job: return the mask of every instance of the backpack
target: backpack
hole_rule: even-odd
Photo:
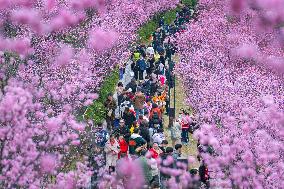
[[[159,124],[160,122],[160,118],[158,112],[154,111],[153,113],[152,120],[153,124]]]
[[[95,133],[95,143],[100,147],[105,147],[106,141],[107,143],[108,133],[104,130],[103,129]]]

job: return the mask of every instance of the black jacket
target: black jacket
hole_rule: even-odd
[[[135,93],[136,92],[137,84],[133,82],[131,82],[126,85],[126,89],[127,91],[130,87],[132,89],[132,93]]]
[[[140,126],[139,130],[140,128],[140,134],[143,138],[144,139],[148,142],[146,143],[150,143],[150,134],[148,128],[143,126],[142,127]]]
[[[123,114],[123,118],[125,122],[125,125],[129,127],[133,124],[134,121],[136,121],[136,117],[131,112],[127,113],[124,112]]]
[[[124,127],[119,126],[114,132],[116,134],[121,135],[126,139],[124,140],[128,141],[130,136],[130,132],[129,128],[125,125]]]

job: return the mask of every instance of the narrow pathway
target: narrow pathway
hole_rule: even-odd
[[[191,109],[191,107],[186,104],[185,101],[186,96],[184,91],[181,85],[181,81],[180,81],[176,78],[175,82],[175,86],[176,90],[175,92],[176,94],[174,96],[174,89],[171,89],[171,98],[170,96],[171,101],[170,103],[172,108],[174,105],[174,100],[176,104],[176,106],[175,116],[178,117],[179,114],[181,109]],[[197,160],[198,151],[197,150],[197,141],[194,139],[192,134],[189,135],[190,140],[189,145],[185,145],[182,149],[183,158],[187,158],[190,156],[194,157],[196,160],[194,164],[190,164],[189,166],[191,170],[193,168],[197,168],[201,165],[200,164]],[[164,118],[164,122],[166,127],[165,132],[166,137],[170,144],[172,143],[171,138],[170,130],[168,128],[169,120],[169,116],[168,116],[164,114],[163,116]],[[179,57],[180,56],[176,55],[173,58],[174,62],[177,63],[179,62]]]

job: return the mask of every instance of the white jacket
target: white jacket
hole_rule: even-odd
[[[153,159],[155,158],[150,158],[152,159],[149,159],[149,163],[151,168],[152,177],[153,176],[159,175],[159,172],[157,160]]]
[[[105,149],[104,149],[106,153],[106,164],[107,168],[110,166],[116,166],[116,163],[118,159],[119,148],[119,144],[115,139],[115,142],[112,146],[109,139],[105,145]]]
[[[180,139],[181,137],[181,126],[179,122],[175,121],[173,125],[170,129],[171,133],[171,138],[174,139]]]
[[[164,139],[165,141],[165,137],[163,133],[156,133],[152,136],[153,142],[154,143],[158,143],[160,145],[161,144]]]
[[[152,47],[148,47],[146,50],[146,54],[154,55],[154,48]]]

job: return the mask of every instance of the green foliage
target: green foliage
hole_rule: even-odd
[[[158,28],[160,19],[163,17],[166,24],[170,24],[174,21],[176,17],[176,13],[180,10],[180,7],[177,7],[177,8],[163,12],[161,12],[153,16],[153,19],[152,19],[145,24],[139,29],[138,33],[140,41],[140,42],[145,43],[149,42],[149,39],[152,33]],[[198,0],[182,0],[182,3],[187,6],[191,7],[195,7],[197,3]]]
[[[142,27],[140,29],[138,32],[138,33],[140,40],[140,41],[145,42],[147,42],[149,39],[151,35],[156,29],[158,27],[158,23],[157,23],[153,20],[150,21],[146,23],[148,24],[146,24]]]
[[[164,13],[163,15],[165,23],[169,25],[170,24],[175,20],[176,16],[176,14],[179,10],[179,8],[177,8],[173,10],[170,10]]]
[[[185,5],[191,7],[195,7],[197,4],[198,0],[182,0],[181,2]]]
[[[106,100],[109,93],[114,91],[115,88],[119,80],[119,70],[117,69],[115,69],[111,74],[110,76],[106,78],[103,84],[100,89],[99,98],[100,101],[103,102]]]
[[[89,119],[93,120],[95,124],[100,123],[105,119],[105,114],[106,110],[104,106],[104,102],[105,102],[109,93],[114,91],[117,84],[119,80],[119,73],[118,69],[116,69],[107,77],[106,78],[101,86],[98,99],[94,101],[94,103],[87,108],[84,114],[84,117],[86,120]]]

